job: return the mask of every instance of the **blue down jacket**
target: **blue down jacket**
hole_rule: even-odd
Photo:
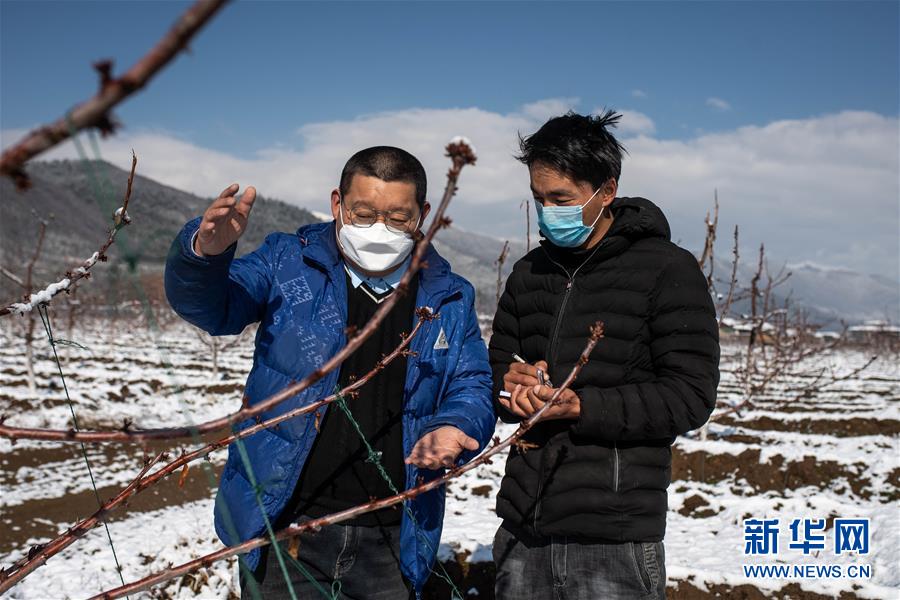
[[[212,335],[235,335],[254,322],[261,322],[256,335],[253,363],[245,388],[246,401],[253,405],[312,372],[345,345],[347,293],[342,259],[337,248],[333,222],[306,225],[293,234],[273,233],[253,253],[234,259],[236,244],[217,257],[198,257],[191,251],[191,240],[199,225],[200,218],[188,222],[173,244],[166,263],[165,290],[172,308],[183,318]],[[444,425],[453,425],[478,441],[481,451],[494,432],[495,416],[491,399],[491,376],[486,347],[480,333],[474,309],[474,289],[466,280],[452,273],[448,263],[430,246],[425,256],[427,264],[420,274],[416,306],[429,306],[439,317],[425,323],[410,345],[415,354],[408,359],[403,418],[403,448],[408,455],[416,441],[426,433]],[[296,484],[317,432],[314,415],[303,415],[244,438],[243,443],[253,473],[249,474],[237,445],[230,445],[215,504],[215,528],[227,546],[264,534],[265,523],[254,489],[257,483],[266,516],[273,522],[283,511]],[[409,501],[419,527],[419,534],[406,513],[401,523],[401,569],[419,594],[434,562],[442,527],[446,491],[441,487]],[[261,414],[262,420],[271,418],[331,394],[339,380],[337,368],[303,392]],[[443,472],[406,466],[406,489],[439,476]],[[244,557],[252,569],[258,564],[261,554],[257,549]],[[479,451],[464,451],[457,463],[470,461]],[[237,430],[251,426],[253,419],[237,424]],[[438,342],[442,331],[447,342]]]

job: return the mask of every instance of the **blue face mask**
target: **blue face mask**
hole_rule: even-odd
[[[535,202],[540,230],[549,241],[559,247],[571,248],[581,246],[588,238],[593,231],[596,223],[602,215],[605,206],[601,210],[594,222],[589,226],[584,224],[583,217],[583,207],[590,203],[601,189],[599,187],[584,205],[572,206],[544,206],[536,200]]]

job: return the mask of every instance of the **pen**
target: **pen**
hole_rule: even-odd
[[[545,385],[552,388],[552,384],[549,379],[550,378],[545,378],[543,371],[539,368],[537,371],[538,378],[541,385]],[[528,362],[516,353],[510,353],[513,359],[520,363],[528,364]]]

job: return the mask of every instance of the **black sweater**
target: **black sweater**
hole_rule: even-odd
[[[365,503],[372,498],[382,498],[393,494],[374,464],[367,461],[368,455],[358,433],[343,411],[334,403],[328,407],[296,488],[288,514],[302,514],[317,517]],[[358,390],[358,396],[345,399],[347,406],[373,448],[381,454],[381,462],[396,487],[402,491],[406,485],[403,447],[402,414],[407,361],[405,356],[399,356]],[[368,339],[340,367],[339,385],[343,388],[351,382],[351,377],[359,377],[371,370],[379,359],[393,350],[411,330],[414,316],[417,281],[415,277],[407,293],[390,312],[377,332]],[[364,284],[354,289],[348,275],[347,282],[348,295],[347,320],[348,326],[362,329],[380,306],[363,289]],[[390,507],[379,511],[364,514],[346,523],[367,526],[400,524],[401,510]]]
[[[603,241],[588,251],[564,250],[545,242],[516,263],[498,307],[489,346],[496,398],[514,352],[531,362],[547,359],[552,382],[563,382],[586,344],[591,323],[602,320],[606,331],[572,387],[582,400],[579,420],[553,420],[537,424],[525,437],[536,449],[511,449],[497,502],[497,514],[511,526],[531,535],[560,535],[604,541],[660,541],[664,536],[671,463],[671,444],[676,436],[703,425],[715,407],[719,356],[718,331],[714,307],[701,270],[692,254],[672,243],[667,220],[655,205],[642,198],[616,198],[610,207],[615,220]],[[520,420],[496,402],[497,415],[507,423]]]

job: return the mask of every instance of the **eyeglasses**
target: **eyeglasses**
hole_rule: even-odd
[[[416,222],[417,218],[404,211],[379,211],[363,206],[355,206],[348,209],[351,224],[357,227],[366,228],[370,227],[376,223],[379,216],[383,217],[386,228],[395,233],[408,233],[410,229]],[[342,198],[341,203],[344,205]]]

